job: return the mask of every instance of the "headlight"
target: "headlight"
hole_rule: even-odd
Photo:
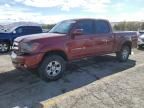
[[[26,42],[20,44],[20,52],[25,53],[31,53],[35,51],[39,46],[39,43],[24,43]]]

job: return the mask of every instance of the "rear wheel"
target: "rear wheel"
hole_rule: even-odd
[[[128,45],[124,45],[119,52],[116,53],[117,59],[121,62],[126,62],[128,60],[130,53],[131,49]]]
[[[10,44],[7,42],[0,42],[0,53],[3,53],[8,52],[10,48]]]
[[[40,77],[44,80],[47,81],[51,81],[59,79],[61,77],[62,77],[63,74],[65,69],[65,61],[61,56],[55,55],[50,55],[46,57],[45,58],[38,70],[39,72]]]

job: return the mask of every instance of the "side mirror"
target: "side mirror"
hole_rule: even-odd
[[[16,31],[15,30],[11,33],[16,34]]]
[[[75,36],[78,35],[82,35],[83,33],[83,29],[76,29],[71,33]]]

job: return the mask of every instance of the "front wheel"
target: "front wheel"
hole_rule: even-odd
[[[50,55],[46,57],[45,56],[44,60],[40,66],[38,70],[40,76],[43,80],[47,81],[51,81],[59,79],[61,77],[62,77],[63,74],[65,69],[65,61],[61,56],[55,55]]]
[[[128,60],[130,53],[131,49],[128,45],[124,45],[119,52],[116,53],[117,59],[121,62],[126,62]]]
[[[0,53],[4,53],[9,51],[10,47],[9,43],[5,42],[0,42]]]

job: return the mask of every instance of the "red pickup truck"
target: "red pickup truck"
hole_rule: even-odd
[[[16,38],[13,45],[13,50],[11,54],[12,63],[13,63],[16,68],[37,69],[39,74],[41,78],[47,81],[48,80],[55,80],[61,77],[63,73],[65,70],[66,63],[71,61],[88,57],[113,53],[116,53],[116,57],[117,57],[119,61],[123,62],[127,61],[133,47],[137,47],[137,33],[135,32],[113,32],[110,24],[107,20],[97,19],[73,19],[69,20],[66,20],[59,23],[54,26],[49,32],[50,33],[44,33],[25,36]]]

